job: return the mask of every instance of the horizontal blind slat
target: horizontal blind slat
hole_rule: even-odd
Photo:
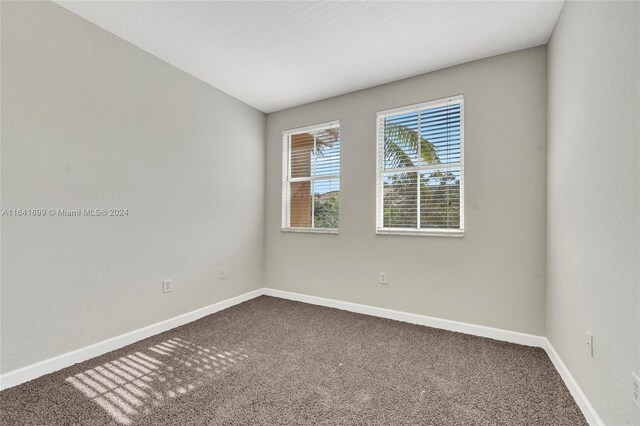
[[[378,112],[377,132],[378,136],[377,147],[378,156],[377,223],[378,229],[443,229],[462,230],[462,194],[463,172],[462,136],[462,109],[463,101],[461,97],[453,102],[434,105],[427,103],[418,108],[407,107],[388,114]]]
[[[283,132],[283,193],[282,224],[283,228],[326,230],[337,230],[339,223],[340,157],[340,129],[339,122],[332,122],[324,125],[304,127],[293,131]]]

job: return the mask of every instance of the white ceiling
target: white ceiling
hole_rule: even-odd
[[[241,2],[191,1],[140,2],[58,1],[60,5],[175,66],[262,111],[271,112],[482,58],[547,43],[562,6],[563,1],[377,2],[278,1],[274,2],[246,1]]]

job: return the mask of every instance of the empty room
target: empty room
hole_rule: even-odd
[[[640,1],[4,1],[0,1],[1,230],[0,239],[0,425],[594,425],[640,426]]]

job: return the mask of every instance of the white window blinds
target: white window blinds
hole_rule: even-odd
[[[332,122],[283,132],[283,149],[282,230],[328,232],[337,232],[339,225],[340,158],[340,129],[339,122]]]
[[[463,150],[463,100],[462,95],[381,112],[377,116],[377,233],[399,233],[432,235],[461,236],[464,228],[464,212],[463,189],[464,185]]]

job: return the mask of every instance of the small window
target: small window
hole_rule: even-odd
[[[463,96],[458,96],[380,112],[377,118],[377,234],[397,234],[462,236],[464,227],[464,217],[463,120]]]
[[[340,128],[338,121],[283,132],[283,145],[282,230],[293,231],[337,233],[339,226],[340,160]]]

